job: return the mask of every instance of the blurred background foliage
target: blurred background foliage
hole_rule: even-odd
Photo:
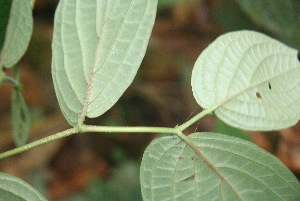
[[[157,19],[153,31],[145,58],[135,80],[115,106],[99,118],[86,120],[88,124],[102,125],[135,126],[164,126],[173,127],[185,121],[202,110],[193,99],[190,83],[190,78],[193,65],[200,53],[217,37],[225,32],[244,29],[248,29],[263,32],[297,49],[300,49],[300,0],[159,0]],[[96,200],[119,201],[136,201],[141,200],[139,181],[139,166],[143,152],[148,143],[159,134],[80,134],[58,141],[10,158],[0,161],[0,171],[12,174],[28,181],[46,195],[51,200],[76,200],[91,201]],[[24,97],[30,107],[32,122],[30,141],[44,137],[60,131],[69,128],[59,109],[53,88],[51,73],[51,45],[53,26],[53,18],[58,0],[36,0],[33,12],[35,21],[33,34],[28,51],[19,64],[24,91]],[[277,132],[247,132],[232,128],[211,115],[204,118],[186,131],[186,135],[195,131],[214,131],[250,140],[277,156],[299,177],[300,171],[300,125]],[[0,152],[14,148],[11,132],[10,108],[11,86],[6,83],[0,87]],[[6,17],[0,11],[0,43],[3,35]]]

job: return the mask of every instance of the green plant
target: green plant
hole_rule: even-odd
[[[155,0],[144,0],[84,1],[61,0],[56,11],[53,39],[52,73],[56,94],[61,110],[72,128],[27,144],[1,154],[0,159],[14,155],[44,144],[78,133],[99,132],[161,133],[165,135],[152,141],[144,153],[140,171],[143,200],[300,200],[300,185],[296,178],[278,159],[251,143],[237,138],[215,133],[194,133],[188,136],[183,133],[187,128],[206,115],[213,113],[229,125],[245,130],[274,130],[293,126],[299,119],[300,99],[300,87],[299,83],[300,65],[297,51],[263,34],[252,31],[238,31],[225,34],[216,39],[199,57],[192,72],[192,87],[195,99],[204,110],[183,124],[174,128],[162,127],[117,127],[86,125],[84,121],[86,117],[92,118],[100,116],[116,103],[133,80],[144,55],[154,22],[157,4]],[[46,200],[33,189],[23,182],[5,174],[0,174],[0,198],[7,200],[15,199],[24,200]],[[7,55],[19,58],[14,52],[8,52],[5,44],[1,51],[0,69],[12,67],[4,62]],[[20,120],[18,134],[23,135],[25,120],[25,112],[19,112]],[[3,70],[1,76],[1,83],[10,80]],[[4,45],[11,33],[8,25]],[[13,0],[12,3],[23,2],[28,8],[29,2]],[[16,86],[20,85],[17,79],[12,83]],[[21,105],[16,110],[25,111]],[[23,101],[16,99],[19,106]],[[24,4],[18,4],[22,9]],[[25,16],[32,16],[29,12]],[[26,37],[30,37],[30,32]]]
[[[224,29],[232,31],[232,30],[247,29],[254,29],[256,25],[270,33],[271,33],[279,39],[289,45],[295,48],[299,49],[300,45],[300,41],[299,37],[300,32],[298,28],[300,24],[300,20],[298,16],[300,8],[300,1],[296,0],[289,0],[285,1],[277,0],[270,1],[270,0],[218,0],[219,5],[215,10],[215,16],[218,22],[223,25]]]

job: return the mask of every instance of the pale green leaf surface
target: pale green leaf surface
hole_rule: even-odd
[[[144,201],[194,201],[203,200],[216,201],[220,200],[225,201],[252,201],[262,200],[266,201],[289,200],[300,200],[300,187],[299,183],[292,173],[276,158],[263,150],[254,144],[237,138],[214,133],[195,133],[189,136],[189,137],[200,152],[201,156],[197,154],[192,148],[176,136],[166,136],[156,139],[149,145],[144,153],[140,171],[141,177],[142,194]]]
[[[9,19],[6,32],[4,43],[1,51],[0,58],[0,67],[4,67],[9,68],[14,66],[18,62],[25,52],[29,44],[32,32],[33,26],[33,19],[32,15],[31,2],[27,0],[13,0],[12,2]]]
[[[287,46],[263,34],[252,31],[238,31],[225,34],[216,39],[209,47],[204,50],[197,60],[192,73],[192,87],[194,96],[199,105],[205,108],[216,107],[215,114],[225,122],[232,126],[249,130],[274,130],[289,127],[297,123],[300,117],[300,63],[297,57],[298,51]]]
[[[28,184],[20,179],[10,175],[4,173],[0,173],[0,200],[3,201],[46,201],[46,200],[38,191]]]
[[[56,93],[61,108],[70,125],[74,125],[84,120],[85,115],[91,118],[99,116],[112,107],[128,87],[134,78],[144,56],[155,18],[157,4],[157,0],[100,0],[96,1],[76,0],[61,0],[56,11],[52,50],[53,48],[52,67],[52,74]]]

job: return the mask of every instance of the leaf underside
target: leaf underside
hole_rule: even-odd
[[[192,77],[192,86],[194,96],[199,105],[205,108],[216,107],[215,114],[225,122],[232,126],[248,130],[275,130],[289,127],[297,123],[300,117],[300,63],[297,57],[298,51],[287,46],[263,34],[252,31],[237,31],[222,35],[218,38],[207,48],[202,53],[199,57],[193,70]]]
[[[4,41],[0,56],[0,67],[4,67],[9,68],[13,67],[20,59],[24,54],[27,49],[32,33],[33,26],[33,22],[32,11],[30,1],[26,0],[27,1],[21,0],[12,0],[11,8]]]
[[[292,173],[276,158],[255,145],[249,142],[236,138],[214,133],[195,133],[189,136],[192,141],[200,152],[201,156],[196,154],[194,150],[176,136],[166,136],[156,139],[149,145],[144,154],[141,166],[141,177],[142,193],[144,201],[159,201],[163,200],[178,201],[212,200],[233,201],[237,200],[241,201],[260,200],[268,201],[287,200],[300,200],[300,187],[299,183]]]
[[[85,116],[92,118],[99,116],[112,107],[128,87],[134,78],[144,56],[154,22],[157,4],[157,0],[99,0],[95,1],[77,0],[61,0],[56,11],[52,48],[53,52],[52,61],[52,73],[56,94],[62,111],[69,123],[74,126],[83,121]]]
[[[31,186],[20,179],[10,175],[2,173],[0,173],[0,200],[7,201],[13,200],[14,201],[46,201],[46,199],[35,189]]]

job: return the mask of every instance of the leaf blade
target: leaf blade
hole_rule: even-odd
[[[197,156],[193,150],[184,142],[175,136],[166,136],[154,140],[147,148],[144,154],[141,167],[141,180],[143,199],[152,201],[159,200],[264,200],[296,200],[300,198],[299,191],[300,187],[299,183],[292,173],[281,163],[276,158],[255,145],[246,141],[236,138],[213,133],[194,133],[189,136],[203,156]]]
[[[300,75],[300,64],[297,58],[297,50],[290,48],[279,42],[261,33],[250,31],[238,31],[225,34],[216,39],[199,57],[193,70],[192,77],[192,86],[194,96],[199,105],[205,108],[212,107],[216,107],[215,114],[225,122],[232,126],[243,129],[252,130],[275,130],[289,127],[297,123],[300,117],[300,110],[299,99],[300,85],[297,80]]]
[[[53,50],[52,71],[55,90],[62,110],[69,123],[74,126],[79,122],[83,121],[85,116],[92,118],[99,116],[108,110],[120,97],[131,83],[143,58],[153,25],[155,16],[157,1],[134,0],[128,1],[115,0],[105,1],[99,0],[89,4],[83,1],[72,1],[62,0],[58,7],[55,19],[55,28],[52,48]]]
[[[27,201],[46,201],[46,200],[38,191],[28,184],[20,179],[10,175],[4,173],[0,173],[0,199],[2,200],[6,200]]]
[[[13,133],[14,141],[17,147],[19,147],[26,144],[27,141],[29,137],[30,131],[30,112],[24,99],[20,91],[15,87],[14,86],[12,93],[12,104],[11,108],[12,114],[12,128]]]
[[[0,67],[4,67],[9,68],[13,67],[20,59],[24,54],[29,44],[32,32],[33,26],[33,22],[32,11],[30,1],[17,0],[13,0],[11,6],[10,14],[6,32],[5,38],[1,52],[0,59]]]

